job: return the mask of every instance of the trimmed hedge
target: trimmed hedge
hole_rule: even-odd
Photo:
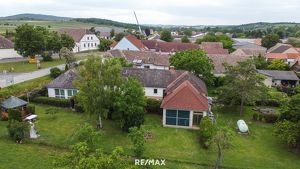
[[[36,97],[32,99],[32,102],[43,104],[59,107],[70,107],[70,101],[66,99],[53,98],[49,97],[45,97],[39,96],[41,97]]]
[[[146,101],[146,106],[145,108],[148,113],[152,113],[161,114],[163,112],[161,108],[160,109],[161,101],[161,100],[154,99],[150,98],[147,98]]]

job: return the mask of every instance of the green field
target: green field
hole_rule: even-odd
[[[27,155],[31,156],[34,165],[40,165],[47,164],[47,168],[51,168],[49,164],[54,160],[53,156],[58,151],[62,151],[75,142],[73,136],[74,132],[81,125],[86,122],[91,122],[85,114],[76,113],[67,109],[60,108],[55,119],[51,119],[48,115],[45,114],[45,109],[49,106],[37,105],[36,109],[39,119],[36,126],[41,136],[38,140],[29,142],[22,145],[17,145],[7,140],[6,126],[8,122],[0,122],[0,148],[2,153],[7,155],[0,157],[0,163],[17,155],[19,157],[14,160],[15,164],[22,164],[24,169],[28,168],[32,168],[30,163],[23,160]],[[244,119],[249,125],[251,134],[248,136],[235,134],[232,147],[224,152],[223,166],[231,168],[235,168],[282,169],[280,168],[291,169],[297,168],[300,164],[299,155],[289,151],[287,147],[277,142],[272,133],[272,125],[259,122],[251,122],[252,109],[248,107]],[[153,133],[153,138],[147,141],[146,146],[145,158],[162,158],[166,159],[167,164],[166,168],[205,168],[214,164],[216,157],[216,153],[215,149],[203,150],[199,144],[198,131],[192,130],[169,128],[163,128],[161,125],[161,116],[148,114],[146,117],[145,127]],[[104,126],[99,143],[97,147],[101,148],[106,152],[110,152],[114,147],[119,146],[123,147],[127,155],[133,156],[130,141],[126,133],[121,132],[118,122],[104,120]],[[240,119],[237,108],[213,108],[218,118],[217,122],[221,125],[229,125],[235,132],[236,120]],[[1,163],[4,168],[11,168],[11,163]],[[22,154],[25,149],[29,149],[28,154]],[[40,149],[42,150],[35,153],[35,149]],[[13,147],[13,149],[7,149],[8,146]],[[33,158],[32,156],[39,156],[39,158]],[[95,126],[95,121],[91,123]],[[47,153],[42,152],[47,151]]]
[[[62,28],[86,28],[88,29],[94,26],[98,26],[100,25],[85,23],[73,21],[35,21],[17,20],[0,20],[0,34],[2,31],[2,33],[6,31],[6,29],[9,30],[13,30],[18,26],[27,23],[31,25],[40,26],[49,28],[53,30],[56,30]],[[48,27],[49,26],[51,27]]]

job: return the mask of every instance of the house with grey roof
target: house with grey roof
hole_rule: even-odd
[[[0,35],[0,60],[3,59],[18,58],[22,58],[22,56],[17,53],[18,52],[14,50],[14,45],[12,41]]]
[[[296,87],[299,83],[299,79],[294,71],[288,71],[270,70],[257,70],[258,72],[259,73],[265,76],[267,78],[264,80],[264,84],[269,87],[282,86]]]
[[[46,86],[48,91],[48,97],[53,97],[57,98],[68,99],[75,95],[78,91],[78,90],[73,83],[77,76],[77,73],[75,69],[71,69],[66,72],[62,74],[52,81]]]

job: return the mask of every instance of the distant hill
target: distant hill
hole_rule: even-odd
[[[9,16],[4,17],[0,17],[0,20],[46,20],[50,21],[59,20],[69,20],[73,18],[67,17],[63,17],[50,15],[36,14],[26,13],[24,14],[20,14]]]

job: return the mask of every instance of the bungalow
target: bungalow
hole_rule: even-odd
[[[74,86],[73,82],[75,79],[77,75],[76,71],[73,69],[71,69],[66,72],[62,74],[52,81],[47,85],[48,95],[48,97],[53,97],[57,98],[68,99],[75,95],[78,91],[78,89]]]
[[[142,41],[138,39],[134,36],[132,35],[128,35],[124,37],[117,43],[112,45],[111,48],[112,49],[126,50],[141,51],[145,51],[149,49],[141,42]]]
[[[129,62],[133,64],[134,64],[134,66],[138,68],[157,69],[169,69],[170,64],[169,61],[169,57],[171,56],[164,54],[159,54],[154,52],[148,51],[143,51],[121,50],[110,50],[105,54],[107,58],[108,57],[119,57],[124,58]]]
[[[73,38],[75,42],[75,47],[73,48],[73,52],[77,53],[78,52],[90,50],[97,50],[100,43],[100,41],[97,36],[88,30],[86,29],[66,29],[64,28],[57,31],[61,34],[65,33]]]
[[[299,83],[299,79],[296,74],[295,72],[291,71],[287,71],[269,70],[257,70],[258,72],[259,73],[266,76],[266,79],[264,80],[264,84],[269,87],[280,86],[287,86],[294,87],[298,85]]]
[[[129,68],[124,68],[121,74],[125,77],[134,77],[138,79],[144,87],[145,91],[145,96],[153,98],[162,99],[162,103],[160,107],[163,109],[163,126],[167,127],[186,128],[198,129],[202,117],[207,116],[211,116],[210,107],[207,96],[207,91],[205,83],[200,79],[190,73],[186,71],[174,70],[145,69]]]
[[[14,46],[11,40],[8,39],[0,35],[0,61],[1,59],[18,58],[22,58],[22,56],[17,53],[18,52],[14,50]]]
[[[267,61],[277,60],[281,60],[285,62],[286,64],[293,65],[296,61],[300,59],[300,53],[267,53],[266,56],[265,55]]]

